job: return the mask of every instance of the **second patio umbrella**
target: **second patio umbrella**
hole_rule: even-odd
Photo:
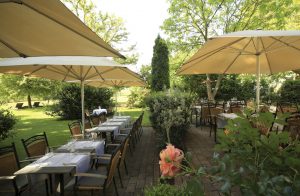
[[[42,57],[14,58],[0,59],[0,73],[14,74],[26,76],[47,78],[56,80],[65,81],[80,82],[81,86],[81,94],[82,116],[82,122],[84,122],[84,85],[86,81],[89,82],[92,80],[98,80],[104,83],[109,83],[113,80],[120,80],[127,81],[140,82],[141,80],[139,75],[133,72],[126,67],[118,64],[106,58],[100,57],[82,57],[78,56],[74,57],[64,56],[59,57]]]
[[[260,90],[260,73],[271,74],[286,71],[298,69],[300,68],[300,31],[275,31],[250,30],[246,31],[243,31],[231,33],[216,37],[213,38],[204,44],[202,48],[195,54],[178,70],[178,74],[182,75],[189,74],[204,74],[208,73],[223,74],[227,73],[232,74],[248,73],[257,75],[256,100],[257,107],[259,106]]]

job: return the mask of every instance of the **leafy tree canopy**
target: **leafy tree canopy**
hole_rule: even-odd
[[[115,60],[123,64],[132,64],[136,63],[138,59],[138,55],[135,51],[136,44],[128,44],[128,39],[129,33],[125,27],[123,19],[117,16],[106,13],[101,12],[96,10],[96,6],[94,4],[91,0],[64,0],[65,4],[79,17],[80,17],[83,22],[96,33],[106,42],[126,56],[126,60],[121,59],[117,58]]]

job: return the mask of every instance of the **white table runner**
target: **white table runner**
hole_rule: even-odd
[[[47,154],[36,161],[26,166],[27,167],[63,167],[68,165],[72,165],[76,167],[76,172],[87,172],[90,166],[90,155],[85,154],[69,153],[49,153]]]
[[[124,122],[105,122],[100,125],[99,126],[99,127],[106,126],[117,126],[120,128],[118,129],[122,129],[125,128],[125,124],[127,123]]]
[[[95,149],[96,154],[100,156],[100,155],[104,154],[104,150],[105,142],[104,140],[98,141],[78,141],[74,140],[76,141],[72,141],[58,148],[58,150],[64,150],[64,149],[72,151],[73,150],[88,149]]]

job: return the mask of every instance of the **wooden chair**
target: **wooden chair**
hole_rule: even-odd
[[[42,134],[35,135],[27,139],[21,139],[23,146],[24,146],[27,157],[26,161],[32,161],[32,162],[44,155],[48,152],[50,151],[50,149],[46,134],[45,132]],[[47,195],[49,194],[49,190],[50,188],[50,193],[52,193],[52,180],[51,175],[40,175],[36,178],[35,179],[36,181],[40,181],[44,180],[45,182],[46,191]],[[48,184],[49,181],[49,186]]]
[[[99,116],[100,123],[103,123],[107,121],[106,113],[101,113]]]
[[[19,195],[28,188],[28,183],[27,176],[24,175],[16,176],[13,175],[16,171],[20,169],[20,165],[14,143],[10,146],[1,147],[0,150],[0,195],[5,195],[9,193],[14,191],[15,195]]]
[[[234,103],[230,103],[229,113],[242,113],[243,111],[243,109],[244,105],[242,104]]]
[[[292,103],[282,102],[283,103],[278,103],[277,105],[277,109],[279,113],[297,113],[299,110],[297,104]]]
[[[101,171],[94,169],[89,170],[87,173],[77,173],[74,175],[75,177],[74,191],[83,190],[92,190],[90,191],[97,190],[102,191],[105,196],[107,188],[113,183],[111,182],[113,182],[116,194],[118,196],[118,192],[114,176],[118,165],[119,163],[121,153],[120,149],[117,149],[115,153],[110,157],[109,166],[103,171]],[[67,188],[72,186],[72,182],[65,187]]]
[[[100,117],[95,115],[93,115],[92,117],[91,115],[91,119],[90,117],[93,126],[99,126],[99,125],[101,121],[100,122]]]
[[[106,147],[106,153],[98,158],[98,160],[97,164],[102,165],[109,165],[109,161],[112,155],[116,150],[118,148],[120,148],[121,155],[120,156],[120,160],[118,166],[118,173],[120,181],[121,186],[123,187],[123,184],[120,170],[120,166],[123,165],[124,165],[125,170],[127,175],[128,175],[128,172],[125,158],[126,156],[129,145],[129,141],[130,137],[128,135],[125,140],[120,144],[108,144]],[[107,149],[110,148],[110,150]]]
[[[216,117],[217,115],[222,113],[224,112],[224,108],[222,107],[209,107],[210,119],[210,135],[209,135],[211,138],[211,134],[212,130],[216,129]]]
[[[33,158],[40,157],[44,155],[48,152],[50,151],[50,149],[46,134],[45,131],[43,134],[35,135],[27,139],[21,139],[23,145],[25,149],[27,157],[29,158]]]
[[[69,128],[71,134],[74,139],[83,139],[84,137],[84,132],[83,134],[82,129],[81,122],[79,121],[75,121],[73,122],[72,122],[68,124]]]
[[[300,139],[300,113],[295,113],[290,116],[290,117],[286,119],[286,124],[283,129],[283,131],[287,131],[289,132],[292,139]]]

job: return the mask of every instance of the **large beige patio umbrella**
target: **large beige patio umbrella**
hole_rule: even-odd
[[[84,86],[85,82],[90,83],[95,79],[99,84],[104,83],[109,84],[113,81],[125,81],[122,83],[126,83],[126,81],[138,82],[142,82],[140,76],[126,67],[118,64],[115,62],[104,57],[68,56],[60,56],[58,57],[33,57],[23,58],[19,57],[13,58],[0,59],[0,73],[13,74],[34,77],[39,77],[63,81],[70,82],[79,82],[81,85],[81,95],[82,117],[82,122],[84,122]]]
[[[260,74],[271,74],[286,71],[298,69],[300,68],[300,31],[273,31],[251,30],[246,31],[235,32],[213,38],[204,44],[202,48],[187,61],[182,66],[178,71],[178,74],[182,75],[189,74],[204,74],[208,73],[223,74],[238,74],[243,73],[256,74],[257,78],[256,97],[257,108],[259,106],[260,88]]]
[[[19,57],[48,56],[79,56],[124,57],[101,39],[92,31],[62,3],[58,0],[0,0],[0,58]]]

